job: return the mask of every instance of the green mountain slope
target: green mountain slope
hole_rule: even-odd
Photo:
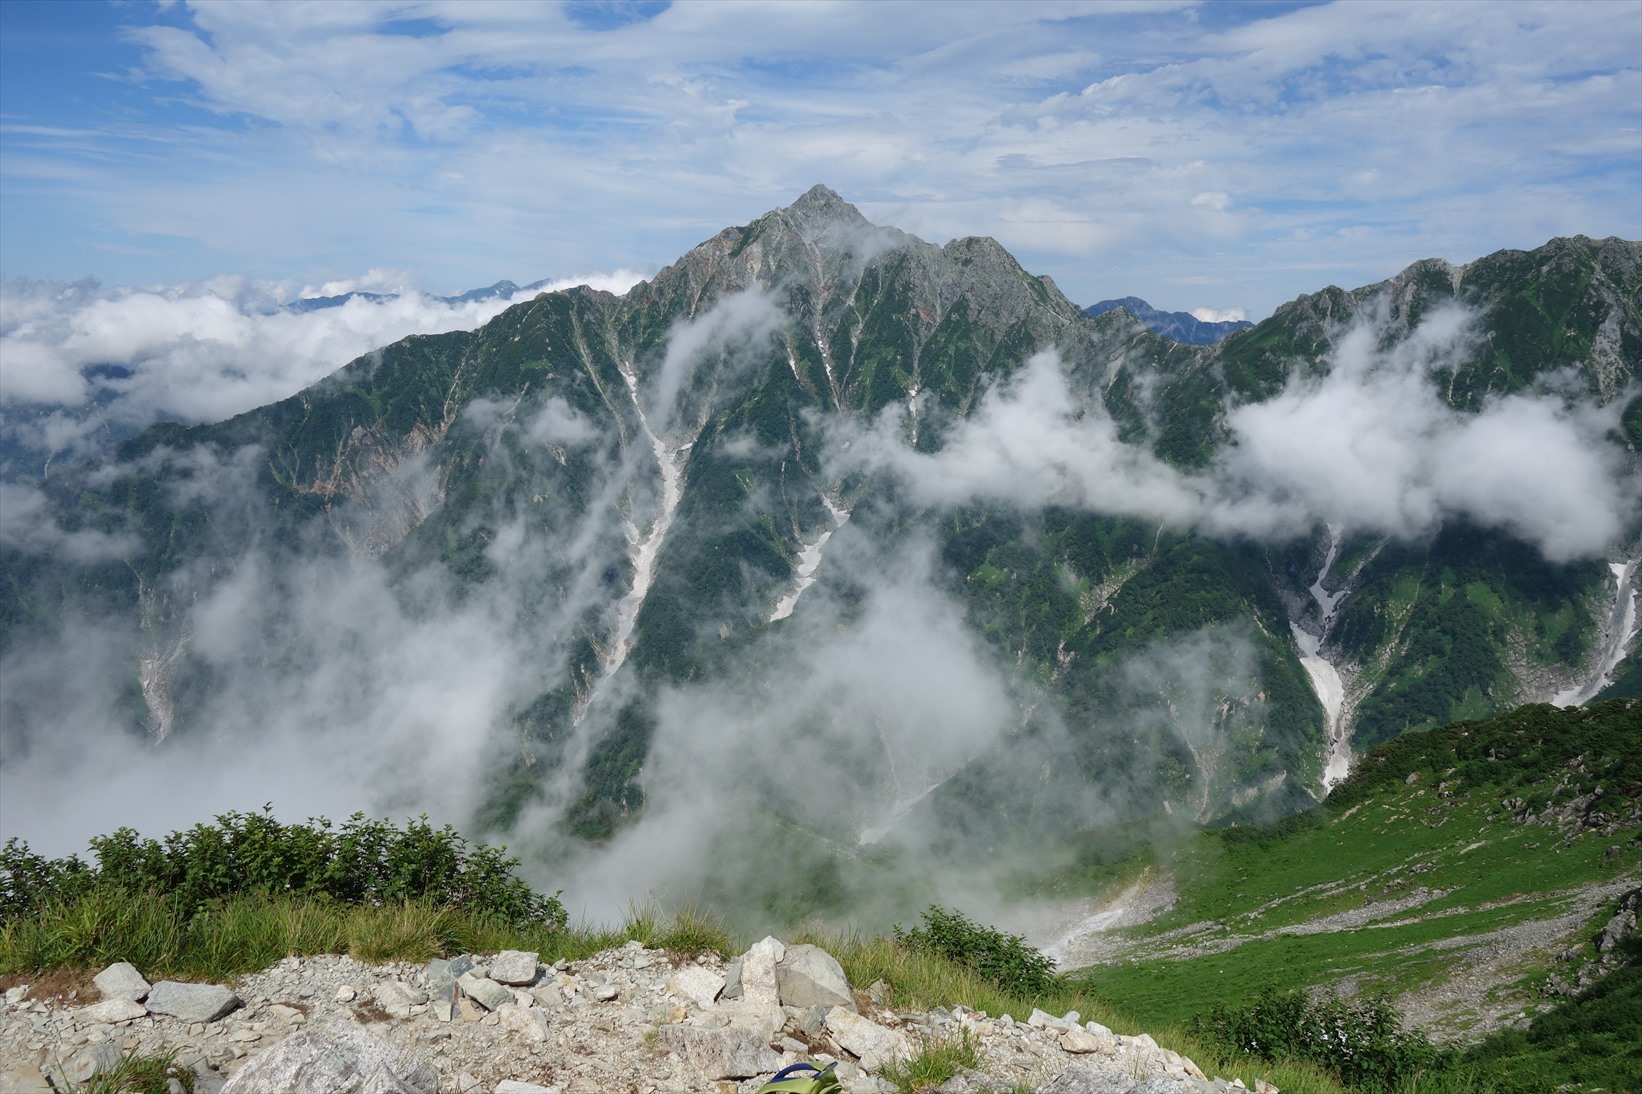
[[[1188,820],[1292,811],[1321,795],[1331,736],[1383,741],[1409,729],[1544,698],[1597,674],[1615,588],[1591,552],[1552,562],[1498,521],[1351,533],[1337,547],[1303,501],[1238,477],[1243,409],[1325,379],[1342,355],[1424,344],[1425,320],[1460,300],[1469,324],[1423,378],[1449,410],[1469,414],[1508,394],[1556,392],[1619,423],[1605,463],[1638,458],[1632,392],[1642,338],[1638,243],[1573,239],[1455,267],[1426,261],[1383,285],[1307,296],[1212,348],[1169,343],[1119,312],[1092,319],[987,238],[933,245],[868,221],[820,186],[789,207],[720,233],[621,298],[582,288],[518,304],[478,331],[407,339],[358,360],[300,395],[213,426],[152,428],[106,464],[37,484],[60,550],[0,545],[0,653],[7,657],[0,726],[15,753],[92,725],[182,751],[246,734],[312,748],[377,748],[367,785],[385,801],[418,803],[433,791],[494,829],[527,824],[533,841],[615,838],[664,798],[693,807],[729,786],[779,785],[796,769],[826,792],[758,804],[847,857],[882,839],[885,854],[999,849],[1163,810]],[[1345,677],[1345,707],[1333,726],[1303,660],[1308,636]],[[60,660],[82,651],[97,634],[95,686],[64,701]],[[1326,614],[1308,590],[1314,581],[1345,598]]]
[[[1595,942],[1624,895],[1642,885],[1642,704],[1616,700],[1580,710],[1529,705],[1500,716],[1403,736],[1368,753],[1325,805],[1268,827],[1234,827],[1198,834],[1153,865],[1145,886],[1171,892],[1170,907],[1144,924],[1074,942],[1072,954],[1096,963],[1082,974],[1095,989],[1153,1020],[1184,1020],[1219,1003],[1236,1007],[1265,990],[1318,989],[1353,995],[1391,994],[1414,1023],[1446,1039],[1473,1040],[1490,1030],[1524,1022],[1608,969]],[[1145,903],[1133,890],[1123,899]]]

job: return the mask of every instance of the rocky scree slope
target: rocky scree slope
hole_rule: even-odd
[[[541,966],[533,953],[510,951],[409,965],[370,966],[347,957],[293,957],[227,986],[147,981],[127,963],[109,967],[95,978],[102,1000],[32,999],[25,984],[6,992],[0,1011],[0,1084],[10,1094],[46,1094],[111,1069],[123,1054],[172,1051],[206,1094],[330,1094],[342,1084],[364,1082],[363,1090],[415,1094],[607,1094],[611,1091],[750,1094],[779,1068],[801,1060],[835,1062],[846,1092],[876,1094],[895,1089],[879,1076],[886,1064],[912,1056],[926,1042],[968,1037],[982,1050],[983,1070],[962,1073],[938,1089],[946,1094],[990,1094],[1030,1088],[1048,1094],[1185,1094],[1241,1088],[1241,1083],[1206,1079],[1193,1063],[1142,1035],[1122,1037],[1095,1023],[1034,1012],[1024,1021],[957,1008],[904,1014],[885,1007],[879,985],[856,991],[826,951],[767,938],[730,963],[710,954],[690,961],[631,943],[580,961]]]

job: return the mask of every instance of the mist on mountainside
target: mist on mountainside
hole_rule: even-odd
[[[1334,524],[1348,536],[1418,548],[1456,524],[1530,547],[1547,567],[1593,567],[1637,527],[1638,476],[1620,437],[1625,399],[1593,396],[1569,363],[1461,412],[1444,393],[1487,341],[1482,307],[1452,302],[1410,322],[1378,304],[1331,332],[1329,348],[1259,401],[1224,396],[1213,458],[1195,465],[1163,456],[1171,349],[1144,370],[1123,364],[1144,344],[1122,326],[1093,328],[986,240],[932,247],[847,214],[821,196],[719,238],[622,296],[578,290],[519,304],[479,332],[411,340],[365,359],[292,399],[218,426],[148,432],[75,483],[8,484],[0,494],[0,544],[15,582],[0,646],[0,828],[54,854],[125,823],[149,835],[269,800],[281,816],[421,813],[505,839],[544,886],[565,888],[572,912],[607,919],[646,895],[729,904],[754,894],[768,914],[894,916],[939,899],[996,900],[985,864],[1000,851],[1052,850],[1065,833],[1160,816],[1183,826],[1255,802],[1304,799],[1321,780],[1324,729],[1264,560]],[[920,321],[914,292],[947,310]]]

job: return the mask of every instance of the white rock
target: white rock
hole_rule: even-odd
[[[222,1089],[221,1094],[332,1094],[341,1090],[354,1094],[439,1094],[439,1075],[413,1052],[357,1028],[339,1027],[323,1031],[312,1029],[301,1031],[254,1057],[240,1067]]]
[[[1117,1042],[1111,1037],[1090,1032],[1080,1027],[1074,1027],[1062,1033],[1059,1040],[1062,1049],[1069,1053],[1078,1054],[1099,1053],[1109,1056],[1116,1054]]]
[[[427,995],[421,991],[396,980],[389,980],[376,983],[373,993],[377,1001],[386,1012],[393,1017],[402,1019],[410,1017],[413,1008],[427,1002]]]
[[[346,985],[342,985],[337,991],[335,995],[335,1001],[339,1003],[345,1003],[350,1002],[356,998],[357,994],[356,990],[352,986]]]
[[[464,995],[486,1009],[493,1011],[504,1004],[512,1001],[513,995],[509,989],[486,977],[478,976],[471,972],[463,975],[458,981],[458,986]]]
[[[740,978],[742,997],[745,1001],[762,1006],[780,1006],[780,1001],[776,967],[785,955],[786,946],[774,937],[767,937],[754,945],[741,957]]]
[[[86,1023],[97,1024],[105,1023],[114,1024],[131,1021],[147,1016],[148,1012],[142,1003],[123,998],[116,997],[79,1009],[78,1020]]]
[[[127,962],[117,962],[96,975],[93,980],[105,1000],[142,1001],[151,990],[151,986],[136,968]]]
[[[675,995],[687,1000],[698,1008],[706,1009],[712,1006],[725,986],[725,979],[700,966],[688,965],[679,969],[667,984],[667,990]]]
[[[490,966],[489,978],[499,983],[509,985],[527,985],[535,981],[540,955],[536,952],[508,950],[500,952]]]
[[[549,1028],[549,1017],[544,1011],[534,1008],[527,1008],[515,1003],[507,1003],[500,1006],[495,1012],[499,1025],[503,1028],[518,1034],[528,1041],[539,1043],[547,1039]]]
[[[836,1043],[858,1057],[868,1071],[877,1071],[892,1060],[910,1058],[914,1053],[912,1042],[905,1034],[881,1025],[844,1008],[834,1006],[827,1013],[827,1029]]]
[[[518,1080],[503,1080],[496,1086],[494,1094],[560,1094],[560,1089],[556,1086],[545,1086]]]
[[[729,1028],[711,1029],[692,1026],[664,1025],[658,1030],[658,1044],[681,1056],[691,1070],[710,1080],[747,1078],[776,1070],[781,1064],[780,1056],[770,1048],[766,1037],[754,1030]]]

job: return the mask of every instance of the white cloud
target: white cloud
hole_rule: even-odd
[[[1343,333],[1325,371],[1309,378],[1295,376],[1283,392],[1266,401],[1233,406],[1225,416],[1231,440],[1216,464],[1204,472],[1181,472],[1140,447],[1124,443],[1101,404],[1086,405],[1073,395],[1056,353],[1039,353],[1015,376],[986,393],[973,415],[953,425],[943,449],[927,454],[907,447],[896,407],[866,429],[840,429],[831,454],[837,470],[885,469],[900,476],[924,503],[953,504],[976,498],[1030,508],[1059,504],[1188,527],[1219,535],[1286,540],[1324,521],[1355,531],[1409,538],[1424,536],[1455,516],[1506,531],[1534,545],[1553,562],[1602,555],[1636,512],[1642,489],[1627,473],[1624,455],[1610,440],[1618,404],[1601,407],[1551,391],[1494,398],[1473,414],[1448,407],[1434,373],[1459,359],[1475,337],[1472,315],[1456,307],[1431,313],[1405,340],[1381,349],[1384,315]]]
[[[1642,8],[1620,2],[1224,8],[1210,21],[1196,5],[956,5],[932,20],[914,5],[675,4],[651,19],[595,31],[555,7],[422,3],[340,10],[204,4],[131,34],[143,80],[118,86],[142,120],[113,129],[30,117],[8,137],[7,272],[71,277],[89,266],[128,280],[148,280],[155,265],[269,270],[314,283],[343,279],[315,271],[384,264],[474,283],[542,260],[583,267],[664,262],[727,223],[741,223],[823,180],[877,216],[936,237],[992,233],[1081,301],[1136,294],[1167,307],[1185,273],[1237,286],[1253,315],[1323,283],[1366,284],[1432,253],[1459,260],[1568,233],[1642,235],[1635,197],[1636,135],[1642,128]],[[382,32],[397,18],[430,20],[444,31],[421,38]],[[65,225],[109,225],[107,238],[65,237]],[[170,111],[179,98],[206,108],[182,119]]]
[[[1190,314],[1196,319],[1204,323],[1237,322],[1244,321],[1246,317],[1245,309],[1239,308],[1218,309],[1203,307],[1191,309]]]
[[[449,303],[404,286],[401,276],[374,270],[366,276],[298,290],[289,285],[222,277],[191,285],[101,288],[91,283],[6,282],[0,289],[0,354],[5,362],[0,402],[12,410],[5,425],[51,452],[83,446],[89,431],[86,418],[57,412],[50,426],[23,410],[38,406],[76,408],[98,400],[98,414],[131,428],[164,419],[193,423],[218,421],[294,394],[356,358],[409,335],[477,328],[520,298],[583,284],[620,294],[640,279],[629,271],[564,278],[508,298]],[[400,294],[378,302],[356,297],[336,306],[296,312],[279,306],[289,300],[360,291]]]

